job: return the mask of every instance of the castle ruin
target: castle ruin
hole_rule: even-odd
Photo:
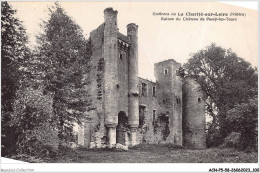
[[[78,144],[83,146],[92,148],[94,147],[99,148],[105,145],[112,147],[117,143],[129,146],[133,146],[142,143],[156,144],[159,143],[169,143],[182,146],[194,148],[205,148],[205,101],[197,83],[184,77],[181,68],[181,64],[172,59],[167,60],[154,64],[154,71],[156,82],[151,81],[138,77],[138,26],[133,23],[127,24],[127,35],[120,34],[117,24],[117,14],[119,13],[111,8],[104,9],[104,23],[90,33],[90,39],[93,45],[91,63],[92,68],[91,72],[91,82],[90,91],[94,109],[88,112],[78,132]]]

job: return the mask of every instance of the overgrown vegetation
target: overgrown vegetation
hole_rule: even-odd
[[[17,145],[17,141],[21,132],[17,126],[9,125],[12,120],[12,114],[14,111],[13,105],[16,98],[16,93],[19,89],[20,84],[24,74],[21,70],[28,61],[30,55],[30,51],[27,46],[28,41],[26,33],[21,21],[16,18],[15,15],[16,11],[11,8],[7,2],[1,2],[1,114],[1,140],[2,154],[5,155],[9,153],[16,153]]]
[[[63,9],[56,3],[55,7],[50,10],[50,19],[42,25],[43,33],[37,37],[39,46],[37,46],[35,60],[41,64],[41,78],[44,89],[44,93],[52,95],[53,103],[52,101],[53,114],[57,122],[56,127],[58,131],[58,135],[60,142],[67,139],[69,134],[72,134],[72,128],[74,121],[79,123],[87,108],[91,103],[87,91],[89,66],[88,64],[91,54],[90,43],[85,39],[79,26],[67,16]]]
[[[153,131],[155,132],[153,133],[158,133],[159,128],[161,131],[163,141],[164,140],[166,140],[170,133],[169,124],[169,119],[167,111],[166,113],[163,113],[159,114],[154,123],[153,127],[154,127]]]
[[[91,102],[88,91],[89,79],[88,75],[90,70],[89,63],[91,55],[91,43],[85,39],[80,28],[64,11],[57,3],[49,9],[49,19],[41,24],[42,33],[37,36],[38,46],[31,51],[26,47],[27,41],[25,30],[19,20],[14,17],[15,11],[11,9],[8,2],[1,2],[2,45],[2,123],[2,156],[7,156],[15,154],[20,155],[39,156],[49,158],[56,156],[63,146],[64,148],[67,142],[73,140],[73,126],[75,122],[80,124],[81,120],[84,115],[91,107]]]
[[[194,54],[184,66],[186,71],[186,76],[193,79],[198,82],[202,90],[205,94],[207,114],[212,117],[212,122],[210,122],[207,132],[207,146],[209,147],[220,146],[227,136],[233,132],[241,133],[241,143],[239,144],[239,148],[244,149],[247,147],[251,147],[256,148],[257,144],[257,140],[255,140],[257,135],[257,94],[258,86],[257,79],[258,77],[256,68],[254,68],[247,62],[238,56],[229,49],[227,50],[212,43],[211,45],[202,50],[201,50]]]

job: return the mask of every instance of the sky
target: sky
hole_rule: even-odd
[[[239,57],[241,57],[257,68],[258,63],[258,49],[257,14],[256,10],[215,2],[86,2],[80,1],[78,2],[60,2],[61,6],[67,13],[82,29],[87,39],[91,31],[95,29],[104,22],[104,17],[103,12],[105,8],[110,7],[118,11],[118,27],[120,32],[126,35],[126,26],[130,23],[136,23],[139,27],[138,31],[139,51],[139,76],[143,78],[155,81],[154,74],[154,63],[169,59],[173,59],[182,64],[186,63],[192,53],[195,53],[214,42],[219,46],[227,49],[231,48]],[[35,45],[35,37],[40,31],[40,22],[48,19],[48,8],[54,4],[53,2],[9,2],[13,8],[17,10],[17,17],[23,22],[24,26],[27,30],[31,44]],[[153,15],[153,12],[172,13],[183,13],[190,12],[194,13],[199,12],[216,12],[229,13],[233,12],[240,13],[246,13],[246,17],[239,17],[237,21],[224,21],[220,22],[204,21],[162,21],[160,16]]]

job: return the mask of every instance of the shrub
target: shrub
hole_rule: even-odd
[[[239,147],[240,137],[241,139],[241,134],[237,132],[231,132],[224,140],[224,141],[221,145],[220,147],[228,147],[237,148]]]

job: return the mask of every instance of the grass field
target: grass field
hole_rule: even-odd
[[[232,149],[222,149],[216,148],[196,150],[176,148],[176,147],[164,145],[141,145],[134,148],[131,148],[127,151],[119,151],[104,149],[87,149],[81,148],[74,151],[67,152],[64,154],[57,160],[49,160],[46,162],[74,163],[257,163],[257,152],[247,152],[239,151]]]

